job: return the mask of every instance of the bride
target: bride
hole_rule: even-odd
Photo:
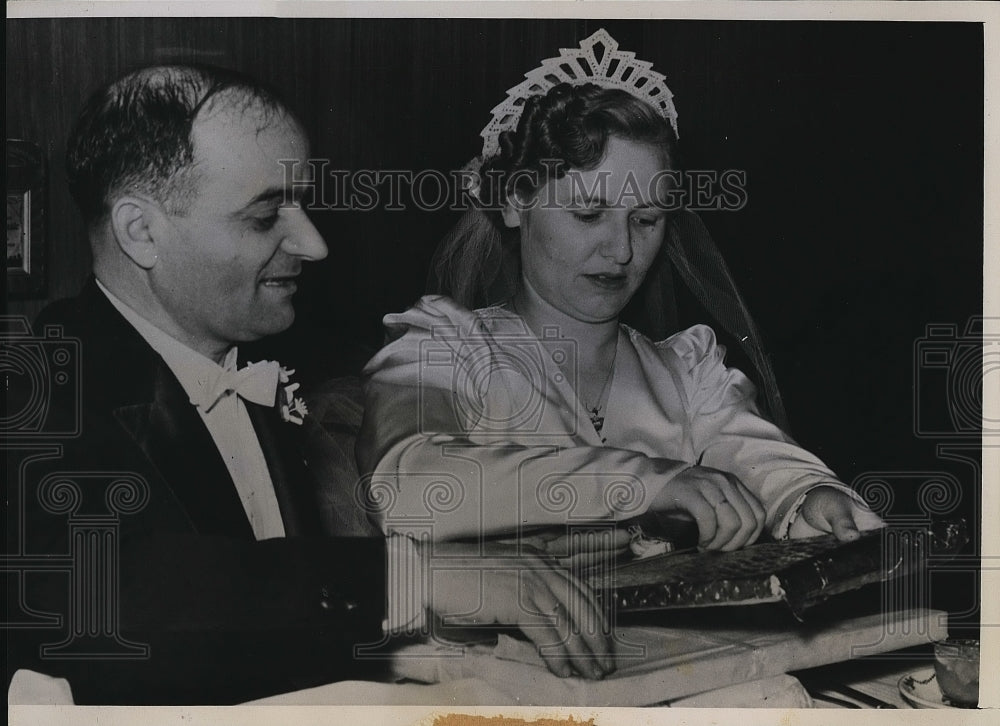
[[[677,209],[676,112],[662,77],[623,51],[603,29],[560,57],[547,60],[507,96],[484,131],[483,161],[471,178],[476,202],[445,246],[440,273],[465,300],[506,287],[513,293],[474,311],[445,296],[425,296],[409,311],[384,318],[392,341],[367,364],[365,416],[357,454],[386,531],[422,531],[436,540],[489,534],[527,535],[536,527],[621,522],[645,513],[684,512],[696,522],[700,547],[730,551],[753,542],[764,530],[777,539],[831,533],[847,541],[882,522],[821,462],[759,413],[755,387],[741,371],[727,367],[713,329],[700,324],[655,342],[619,320],[655,261],[669,228],[690,213]]]

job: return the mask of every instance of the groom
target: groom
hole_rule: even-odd
[[[606,634],[573,632],[573,619],[601,617],[573,578],[546,560],[528,555],[518,561],[478,579],[484,561],[468,558],[469,568],[435,576],[434,597],[420,589],[429,555],[408,539],[326,537],[317,511],[317,484],[299,444],[307,419],[292,372],[270,360],[245,367],[238,346],[281,332],[293,322],[292,298],[303,264],[325,258],[328,249],[292,193],[308,179],[287,180],[286,169],[307,170],[308,146],[299,122],[277,98],[250,79],[218,69],[159,66],[132,73],[94,95],[82,112],[66,147],[69,185],[88,227],[95,273],[78,298],[53,304],[41,314],[34,327],[61,326],[64,336],[80,340],[82,407],[81,436],[64,441],[62,455],[48,467],[81,481],[83,500],[103,500],[91,473],[132,474],[149,487],[145,505],[118,520],[119,592],[115,602],[121,633],[129,642],[149,644],[149,656],[138,660],[39,658],[39,644],[59,639],[50,631],[18,631],[18,666],[69,679],[77,703],[231,703],[337,680],[378,677],[385,661],[355,658],[356,646],[382,642],[400,630],[418,628],[430,614],[473,613],[475,623],[526,624],[532,613],[568,613],[556,624],[524,629],[532,641],[552,645],[546,656],[553,671],[599,677],[608,670]],[[55,516],[30,490],[23,499],[25,551],[58,555],[70,551],[66,515]],[[29,611],[67,612],[67,577],[45,573],[24,579],[24,603]],[[30,470],[29,486],[43,480],[44,467]],[[457,544],[447,554],[469,555]]]

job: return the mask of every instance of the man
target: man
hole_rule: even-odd
[[[243,367],[237,346],[283,331],[294,321],[292,299],[303,264],[326,257],[325,244],[295,199],[287,168],[307,169],[308,146],[298,121],[270,92],[246,78],[216,69],[159,66],[132,73],[97,93],[84,109],[68,143],[67,168],[72,192],[88,225],[95,274],[77,299],[53,304],[36,320],[36,331],[53,325],[81,343],[82,435],[64,442],[60,456],[9,474],[25,478],[23,532],[27,552],[58,556],[70,550],[65,509],[53,505],[54,490],[43,491],[53,472],[75,482],[83,507],[111,505],[106,483],[119,474],[136,484],[136,505],[117,519],[118,596],[110,595],[123,641],[150,646],[143,659],[39,657],[39,644],[56,640],[51,631],[16,631],[12,668],[26,667],[69,679],[77,703],[232,703],[334,680],[378,677],[386,661],[357,658],[356,646],[384,644],[392,633],[419,628],[430,615],[464,614],[471,623],[531,623],[527,636],[551,647],[543,652],[555,672],[599,676],[608,670],[606,632],[576,632],[601,617],[585,588],[548,560],[525,555],[494,569],[465,545],[436,546],[434,553],[466,568],[435,574],[433,593],[421,589],[431,554],[407,539],[325,537],[316,504],[316,483],[298,447],[304,415],[291,373],[272,361]],[[28,612],[67,612],[67,576],[32,574],[23,580],[23,604]],[[76,562],[72,573],[79,581],[85,570]]]

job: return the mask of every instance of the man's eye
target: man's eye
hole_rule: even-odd
[[[252,223],[255,230],[260,231],[267,231],[273,228],[278,221],[279,217],[277,211],[274,212],[266,216],[253,218]]]
[[[601,216],[601,211],[583,210],[574,212],[574,216],[580,221],[587,223],[592,223],[598,221]]]

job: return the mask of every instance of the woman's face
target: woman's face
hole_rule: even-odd
[[[503,213],[507,227],[520,227],[522,275],[529,287],[547,303],[577,321],[598,323],[616,319],[642,282],[664,239],[667,212],[653,203],[668,198],[669,175],[664,165],[664,154],[656,147],[610,136],[602,162],[591,171],[570,170],[564,177],[548,182],[521,208],[509,204]]]

